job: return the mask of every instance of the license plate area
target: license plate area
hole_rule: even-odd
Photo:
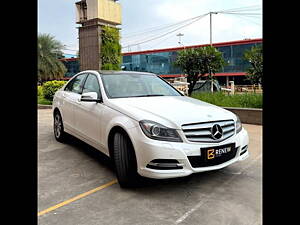
[[[234,158],[236,155],[237,150],[235,146],[235,143],[230,143],[232,144],[228,144],[220,146],[210,147],[206,148],[202,148],[200,149],[201,153],[201,157],[200,157],[202,162],[199,162],[205,166],[211,166],[220,164],[230,160]]]

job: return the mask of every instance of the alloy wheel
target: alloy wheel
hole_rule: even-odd
[[[59,114],[56,114],[54,120],[54,131],[56,138],[59,138],[61,134],[62,128],[62,124],[61,119]]]

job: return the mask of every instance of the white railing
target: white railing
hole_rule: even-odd
[[[255,93],[253,92],[258,93],[262,93],[263,91],[260,85],[236,85],[235,91],[236,90],[238,92],[248,92]]]
[[[262,93],[263,91],[261,87],[262,86],[248,85],[235,85],[233,81],[230,81],[230,85],[228,86],[223,86],[221,87],[221,91],[227,92],[228,94],[243,93],[255,93]],[[178,90],[182,92],[184,93],[182,94],[188,95],[189,84],[188,82],[180,81],[175,80],[174,82],[169,82],[170,84]]]
[[[263,91],[261,87],[262,86],[252,85],[234,85],[234,92],[239,93],[263,93]],[[224,87],[221,87],[221,89],[227,92],[227,91],[230,92],[228,91],[232,89],[230,89],[226,86],[222,86]]]
[[[170,83],[171,85],[181,92],[183,92],[183,94],[188,95],[188,93],[189,83],[187,82],[175,81],[172,83]]]

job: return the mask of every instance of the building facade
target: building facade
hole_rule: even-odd
[[[153,50],[123,53],[123,60],[122,62],[123,70],[132,71],[151,72],[159,75],[167,79],[181,76],[185,76],[180,69],[174,65],[179,51],[189,48],[197,48],[207,46],[210,44],[203,45],[199,45]],[[254,46],[262,45],[263,39],[248,39],[244,40],[232,41],[230,42],[214,43],[213,46],[223,53],[224,60],[228,64],[223,67],[221,71],[215,74],[215,76],[221,85],[226,85],[228,82],[233,80],[237,84],[249,84],[245,79],[246,71],[251,64],[243,58],[244,52],[250,49]],[[76,58],[74,59],[65,59],[65,64],[68,70],[66,77],[70,77],[79,71],[79,66],[75,65],[80,63]],[[77,67],[78,71],[75,71]]]
[[[65,78],[66,80],[70,78],[79,72],[80,72],[80,65],[79,58],[72,57],[70,58],[66,58],[60,59],[61,61],[65,66],[67,70],[67,71],[64,76],[64,80]]]

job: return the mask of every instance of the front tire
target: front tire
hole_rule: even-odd
[[[128,136],[118,132],[114,136],[114,159],[116,170],[117,177],[119,182],[120,186],[124,188],[129,187],[133,187],[137,185],[139,180],[139,176],[137,172],[137,165],[136,158],[133,146]]]
[[[66,137],[66,133],[64,132],[64,128],[62,118],[59,112],[57,112],[59,111],[55,112],[54,117],[54,125],[53,123],[54,133],[55,139],[60,142],[64,142]]]

